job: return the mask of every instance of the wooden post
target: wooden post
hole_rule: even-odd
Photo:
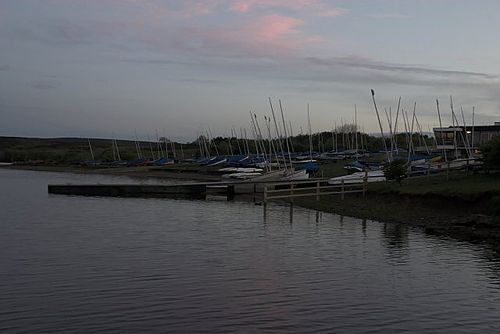
[[[267,217],[267,185],[264,186],[263,199],[263,218],[264,222],[266,221]]]
[[[316,200],[319,201],[320,187],[320,181],[317,181],[316,184]]]
[[[367,183],[368,177],[367,178],[367,173],[365,170],[365,176],[363,180],[363,196],[364,198],[366,196],[367,186],[368,181]]]
[[[264,203],[263,206],[263,219],[265,223],[267,219],[267,203]]]
[[[342,178],[341,187],[341,199],[344,200],[345,194],[344,181]]]
[[[294,183],[291,183],[290,188],[290,193],[291,197],[290,198],[292,204],[294,200],[293,194],[294,196]]]

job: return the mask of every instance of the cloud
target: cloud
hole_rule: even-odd
[[[13,68],[9,65],[5,64],[1,65],[0,66],[0,71],[9,71]]]
[[[50,90],[58,88],[62,86],[62,84],[60,81],[50,80],[35,80],[37,81],[28,82],[28,86],[35,89],[40,90]]]
[[[300,32],[296,29],[305,22],[303,20],[292,17],[275,14],[271,15],[265,16],[249,22],[239,29],[225,35],[234,41],[242,41],[253,49],[268,46],[283,49],[294,49],[302,47],[312,38]]]
[[[373,19],[406,19],[410,17],[410,16],[404,14],[398,13],[373,13],[375,14],[370,14],[366,16]]]
[[[209,29],[198,32],[198,36],[204,40],[206,45],[211,45],[213,51],[229,55],[244,55],[245,57],[268,56],[275,56],[288,57],[288,52],[293,52],[302,49],[308,45],[313,43],[317,43],[322,41],[321,37],[304,33],[298,28],[305,23],[302,19],[276,14],[251,19],[239,26],[231,29]]]
[[[169,59],[149,59],[127,58],[118,58],[115,60],[121,62],[125,63],[138,64],[160,65],[193,65],[197,64],[197,62],[191,61],[173,60]]]
[[[191,60],[198,60],[207,57],[224,57],[232,59],[249,59],[258,57],[277,56],[287,57],[290,52],[295,52],[304,48],[309,45],[319,43],[323,41],[320,36],[305,33],[300,28],[305,22],[301,19],[284,15],[272,14],[255,18],[250,16],[241,22],[235,22],[228,25],[217,25],[205,26],[193,24],[189,24],[170,27],[155,27],[135,36],[150,49],[163,54],[168,54],[170,61],[174,58],[189,55]]]
[[[466,77],[478,79],[496,80],[500,77],[495,74],[490,74],[486,73],[463,71],[451,70],[404,64],[391,63],[376,61],[364,57],[354,56],[347,56],[349,57],[325,58],[321,58],[309,57],[307,58],[310,63],[322,66],[342,66],[360,69],[366,69],[375,71],[392,72],[405,74],[424,75],[438,77]]]
[[[258,10],[291,10],[297,13],[306,13],[321,16],[337,17],[346,14],[348,10],[331,5],[327,0],[168,0],[164,1],[158,0],[86,0],[84,5],[103,6],[132,6],[137,10],[148,12],[150,17],[159,18],[167,16],[172,17],[185,18],[210,15],[225,11],[229,11],[241,13],[247,13]],[[76,4],[80,4],[84,2],[80,0],[45,0],[49,3],[57,5]]]
[[[330,16],[332,17],[344,15],[347,11],[344,9],[335,7],[328,4],[327,1],[319,0],[238,0],[234,1],[231,1],[230,8],[235,11],[245,13],[257,8],[274,8],[287,9],[297,11],[313,13],[320,16]]]

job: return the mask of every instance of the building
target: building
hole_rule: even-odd
[[[438,150],[445,151],[448,157],[457,158],[466,158],[475,154],[481,145],[486,143],[496,136],[500,136],[500,122],[495,122],[494,125],[466,126],[452,126],[445,128],[433,128]]]

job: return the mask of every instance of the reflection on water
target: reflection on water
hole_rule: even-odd
[[[2,217],[0,221],[0,332],[117,332],[295,332],[299,333],[414,332],[497,332],[500,326],[500,263],[497,256],[483,247],[428,236],[412,228],[344,217],[294,207],[270,204],[264,221],[261,208],[251,203],[151,199],[68,197],[47,194],[47,183],[81,182],[76,175],[8,171],[0,170]],[[109,183],[106,177],[86,176],[85,182]],[[122,177],[121,183],[131,181]]]

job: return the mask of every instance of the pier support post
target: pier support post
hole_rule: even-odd
[[[265,223],[267,219],[267,204],[265,201],[263,204],[263,219]]]
[[[320,193],[320,183],[318,180],[316,183],[316,201],[319,201]]]
[[[341,187],[341,199],[344,200],[345,194],[345,188],[344,181],[342,178]]]
[[[363,180],[363,190],[362,188],[363,198],[367,197],[366,196],[367,186],[367,181],[368,179],[365,172],[365,176]]]

